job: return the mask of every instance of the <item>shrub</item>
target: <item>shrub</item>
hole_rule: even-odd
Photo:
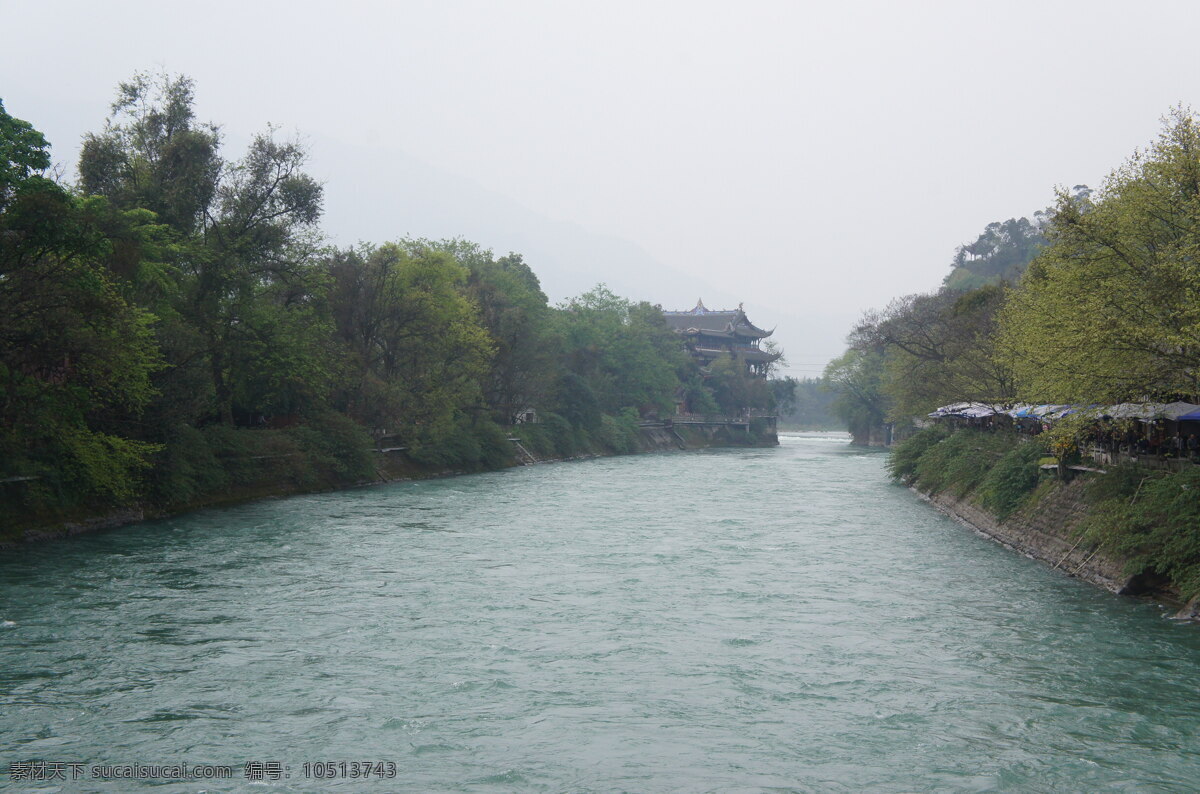
[[[479,459],[481,452],[478,441],[471,432],[464,418],[460,416],[441,425],[421,428],[410,438],[406,454],[412,461],[421,466],[437,468],[471,468]]]
[[[1020,506],[1039,484],[1039,461],[1044,451],[1041,443],[1031,442],[1019,443],[1000,458],[984,477],[979,487],[980,501],[983,507],[989,510],[1002,520],[1006,518]]]
[[[1105,549],[1128,558],[1126,574],[1154,573],[1166,576],[1186,600],[1200,594],[1200,468],[1194,467],[1179,473],[1146,472],[1130,467],[1120,467],[1090,484],[1086,493],[1093,506],[1085,531]]]
[[[574,455],[578,445],[578,441],[573,427],[565,418],[553,413],[547,413],[543,415],[542,423],[553,444],[554,454],[559,457],[568,457]]]
[[[602,416],[600,427],[595,436],[596,440],[605,450],[618,454],[626,454],[637,449],[639,432],[635,413],[628,411],[617,417],[606,414]]]
[[[484,468],[495,469],[511,464],[514,458],[513,444],[508,440],[509,436],[504,428],[489,420],[479,420],[474,428],[474,432],[478,440],[480,452],[479,462]]]
[[[1158,476],[1166,476],[1161,472],[1155,472],[1130,464],[1123,464],[1109,468],[1107,474],[1089,479],[1086,483],[1084,493],[1086,500],[1093,505],[1099,505],[1110,501],[1129,502],[1140,490],[1144,480]]]
[[[151,502],[161,505],[191,502],[206,494],[226,489],[229,484],[229,475],[213,451],[208,434],[189,425],[178,425],[169,435],[164,449],[158,458],[147,483],[147,491]]]
[[[514,426],[510,429],[514,436],[520,439],[522,444],[533,453],[541,458],[549,458],[554,456],[556,451],[554,439],[548,425],[540,424],[523,424]]]
[[[930,446],[917,460],[913,468],[912,482],[929,493],[948,491],[958,497],[964,496],[978,487],[994,465],[1019,443],[1017,436],[1006,433],[994,433],[962,428]]]
[[[889,472],[893,478],[900,480],[906,480],[915,474],[917,464],[921,458],[931,447],[947,438],[949,434],[946,430],[939,426],[933,426],[924,429],[909,437],[893,448],[887,464]]]
[[[363,428],[344,414],[330,411],[313,415],[302,425],[285,431],[306,458],[307,468],[313,470],[322,480],[338,482],[355,482],[371,478],[374,474],[374,466],[371,439]]]
[[[502,467],[512,462],[514,454],[507,430],[489,419],[459,415],[451,422],[419,432],[410,444],[407,455],[412,461],[422,466],[439,467],[468,471]],[[535,438],[539,435],[535,432],[521,438]]]

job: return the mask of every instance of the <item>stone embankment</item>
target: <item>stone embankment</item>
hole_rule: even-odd
[[[1080,531],[1090,508],[1083,496],[1084,479],[1077,479],[1069,483],[1054,483],[1029,504],[1002,521],[977,505],[970,496],[960,499],[945,493],[931,495],[917,492],[939,510],[980,533],[1015,551],[1048,564],[1053,568],[1121,595],[1146,595],[1175,606],[1180,606],[1179,595],[1164,578],[1145,574],[1133,576],[1124,573],[1126,560],[1103,550],[1096,543],[1083,538]],[[1200,603],[1193,601],[1179,611],[1176,618],[1200,619]]]

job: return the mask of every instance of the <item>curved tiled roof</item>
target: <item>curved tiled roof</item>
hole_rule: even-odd
[[[710,336],[717,336],[751,338],[767,338],[774,332],[761,329],[750,322],[740,306],[733,310],[708,310],[699,299],[694,309],[683,311],[663,311],[664,318],[671,327],[678,332],[688,334],[704,334]]]

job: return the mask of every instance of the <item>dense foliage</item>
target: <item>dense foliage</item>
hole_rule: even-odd
[[[831,364],[826,376],[844,387],[841,412],[851,423],[905,422],[953,402],[1109,403],[1200,398],[1200,121],[1189,111],[1174,109],[1156,142],[1118,168],[1097,192],[1081,186],[1059,192],[1055,206],[1030,221],[1025,218],[990,224],[975,242],[958,248],[950,276],[940,291],[897,298],[883,310],[867,312],[849,336],[848,354]]]
[[[1175,473],[1149,471],[1133,466],[1121,467],[1090,483],[1087,494],[1094,506],[1085,530],[1090,538],[1099,541],[1102,547],[1128,559],[1126,573],[1132,575],[1147,573],[1165,576],[1186,600],[1200,595],[1200,491],[1200,466]]]
[[[152,316],[129,298],[126,286],[118,274],[125,247],[146,244],[157,235],[151,215],[117,210],[102,198],[80,198],[40,175],[49,163],[48,144],[29,124],[10,117],[0,104],[1,154],[0,181],[0,422],[6,431],[0,437],[0,479],[14,480],[32,503],[55,504],[65,500],[118,501],[131,499],[150,456],[160,448],[151,439],[135,438],[118,431],[116,418],[140,412],[152,398],[151,376],[165,366],[153,339]],[[4,512],[13,510],[6,499]]]
[[[869,388],[854,400],[857,410],[893,420],[922,415],[940,405],[957,402],[1106,403],[1185,400],[1200,403],[1200,119],[1179,107],[1171,112],[1156,143],[1127,160],[1095,193],[1081,187],[1060,192],[1055,207],[1034,223],[992,224],[975,244],[960,249],[946,287],[937,293],[899,299],[882,312],[868,314],[853,333],[847,360],[872,363],[851,373]],[[1192,465],[1173,473],[1129,466],[1091,477],[1086,493],[1093,504],[1086,531],[1102,547],[1129,560],[1128,573],[1166,577],[1186,598],[1200,595],[1200,468]],[[1038,483],[1036,463],[1043,448],[1061,461],[1077,460],[1079,443],[1095,420],[1079,413],[1058,422],[1036,442],[1019,443],[1016,434],[927,429],[895,448],[891,461],[892,474],[925,490],[969,494],[1002,519],[1020,507]]]
[[[904,479],[930,493],[950,492],[958,498],[983,487],[985,483],[994,500],[1007,503],[1013,492],[1008,485],[1015,484],[1017,494],[1031,489],[1036,483],[1037,461],[1042,453],[1040,445],[1033,441],[1021,443],[1024,439],[1011,434],[986,432],[968,429],[948,432],[940,428],[928,428],[900,443],[891,465],[893,475]],[[1022,476],[1032,474],[1032,481]]]
[[[959,498],[971,495],[977,498],[982,506],[1003,519],[1020,507],[1035,490],[1039,479],[1039,461],[1045,453],[1045,447],[1035,439],[1010,434],[963,429],[952,432],[942,427],[931,427],[914,434],[895,447],[887,465],[892,476],[927,493],[947,492]]]
[[[1166,578],[1186,600],[1200,595],[1200,498],[1200,468],[1193,467],[1178,473],[1127,465],[1115,467],[1104,475],[1089,478],[1084,493],[1091,507],[1083,527],[1084,539],[1098,543],[1101,548],[1127,560],[1125,571],[1128,575],[1148,574]],[[896,446],[888,462],[893,476],[928,493],[948,492],[960,498],[969,496],[1002,520],[1034,499],[1039,482],[1038,464],[1047,447],[1031,439],[1022,444],[1016,435],[965,430],[951,431],[936,427],[923,430]]]
[[[1200,171],[1200,122],[1189,112],[1175,110],[1156,143],[1113,173],[1093,201],[1083,206],[1063,195],[1056,209],[1049,248],[1033,265],[1003,313],[1001,342],[1017,376],[1021,394],[1055,402],[1118,402],[1147,395],[1200,394]]]
[[[375,478],[372,446],[387,444],[416,466],[461,469],[496,467],[513,459],[512,433],[546,455],[632,451],[640,418],[671,413],[677,398],[730,413],[771,404],[770,389],[732,358],[701,374],[655,306],[622,299],[601,286],[560,306],[550,306],[535,274],[518,254],[499,257],[467,240],[407,240],[330,249],[320,235],[323,187],[306,172],[306,150],[297,140],[281,141],[270,128],[237,157],[226,156],[218,126],[196,120],[190,79],[141,73],[122,85],[102,131],[84,138],[74,187],[48,180],[49,144],[29,123],[0,112],[0,531],[34,519],[54,520],[136,502],[153,506],[195,503],[233,487],[248,488],[283,479],[303,488]]]

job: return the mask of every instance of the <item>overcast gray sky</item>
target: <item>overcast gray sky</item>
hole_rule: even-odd
[[[602,280],[629,297],[688,309],[701,294],[709,305],[743,301],[757,323],[776,327],[797,375],[817,373],[861,312],[901,294],[937,288],[957,245],[972,240],[989,221],[1029,214],[1051,202],[1054,185],[1097,184],[1137,147],[1150,143],[1172,104],[1200,104],[1200,3],[1180,2],[594,2],[73,2],[0,0],[0,96],[9,112],[47,133],[58,159],[73,166],[82,133],[100,129],[117,83],[139,70],[164,68],[196,79],[199,117],[222,124],[233,156],[269,122],[309,137],[313,173],[327,182],[326,232],[337,242],[461,234],[501,253],[523,252],[556,301]]]

